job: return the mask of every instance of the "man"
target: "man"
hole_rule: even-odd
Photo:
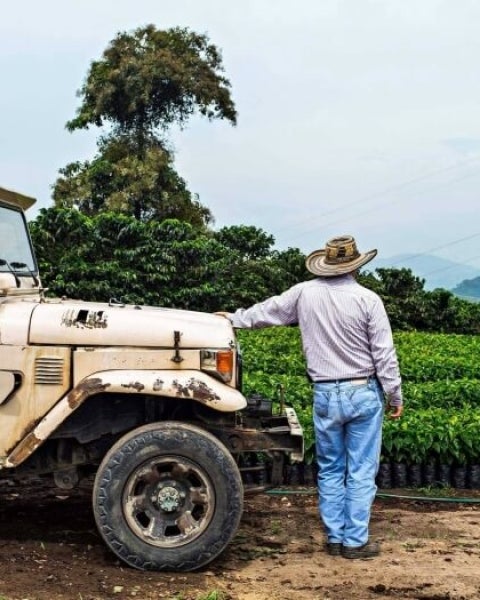
[[[313,382],[314,396],[314,409],[313,413],[318,467],[319,510],[327,535],[326,551],[332,555],[341,555],[346,558],[370,558],[380,554],[379,544],[369,540],[369,524],[371,508],[376,492],[375,479],[379,464],[384,403],[392,418],[400,418],[403,410],[400,374],[390,326],[382,301],[375,293],[359,285],[356,280],[358,270],[377,255],[376,249],[360,254],[353,236],[341,236],[327,242],[326,248],[312,252],[306,259],[306,267],[317,278],[296,285],[278,296],[272,297],[247,309],[240,309],[233,313],[217,313],[229,318],[235,328],[258,328],[279,325],[299,324],[308,373]]]

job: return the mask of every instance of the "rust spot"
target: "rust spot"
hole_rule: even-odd
[[[74,410],[89,396],[102,392],[111,384],[107,383],[103,383],[102,379],[98,378],[92,378],[82,383],[81,383],[68,394],[67,399],[68,404],[71,409]]]
[[[189,390],[187,386],[185,386],[176,380],[172,381],[172,385],[177,391],[176,395],[179,397],[183,396],[184,397],[190,397],[190,395]]]
[[[8,462],[13,466],[16,466],[20,464],[33,453],[34,450],[40,446],[43,441],[40,439],[32,432],[25,437],[16,447],[13,451],[8,458]]]
[[[193,397],[203,401],[207,401],[210,402],[215,401],[219,401],[220,397],[210,388],[202,381],[191,379],[189,383],[189,387],[192,391]]]
[[[29,423],[24,428],[19,436],[19,439],[21,439],[28,435],[31,431],[32,432],[37,425],[41,420],[41,416],[35,420],[33,420]]]
[[[99,378],[92,378],[80,384],[67,395],[66,399],[71,410],[73,411],[89,396],[103,391],[111,384],[105,383]],[[17,445],[9,456],[7,460],[12,466],[16,466],[20,464],[38,448],[44,441],[36,436],[34,429]],[[39,420],[30,422],[25,431],[35,428],[41,419],[37,419]]]
[[[176,379],[172,384],[177,390],[177,396],[192,397],[196,400],[205,403],[217,401],[221,399],[217,394],[202,381],[191,378],[186,385],[180,384]]]
[[[137,392],[141,392],[145,387],[144,384],[143,384],[139,382],[131,382],[127,384],[122,384],[122,387],[127,388],[132,388],[136,390]]]
[[[156,379],[153,385],[153,391],[161,391],[163,388],[164,382],[160,379]]]

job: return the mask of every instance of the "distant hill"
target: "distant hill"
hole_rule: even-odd
[[[475,278],[462,281],[459,285],[452,289],[452,292],[458,296],[471,300],[480,301],[480,276]]]
[[[401,254],[387,258],[375,258],[366,268],[369,270],[374,270],[378,268],[409,268],[417,276],[425,280],[425,290],[431,290],[437,288],[441,288],[451,290],[457,295],[456,287],[466,280],[473,280],[480,277],[480,269],[432,255]],[[470,296],[473,294],[464,294]]]

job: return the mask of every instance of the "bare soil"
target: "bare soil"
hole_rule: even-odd
[[[373,510],[371,528],[372,537],[382,542],[382,555],[372,560],[348,560],[327,555],[323,548],[324,541],[313,488],[291,489],[291,494],[260,495],[246,497],[245,511],[239,531],[230,547],[215,561],[200,571],[192,573],[163,573],[141,572],[124,566],[108,551],[97,533],[90,505],[90,490],[86,486],[68,493],[37,482],[19,484],[4,480],[0,482],[0,600],[93,600],[137,598],[144,600],[280,600],[369,599],[476,600],[480,598],[480,504],[424,502],[377,497]],[[472,490],[465,490],[459,495],[472,496]],[[405,490],[388,490],[404,494]]]

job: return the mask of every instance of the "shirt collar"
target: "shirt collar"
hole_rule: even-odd
[[[356,278],[350,274],[346,274],[333,277],[317,277],[317,281],[318,281],[320,285],[326,286],[330,288],[337,288],[350,287],[353,285],[358,285]]]

